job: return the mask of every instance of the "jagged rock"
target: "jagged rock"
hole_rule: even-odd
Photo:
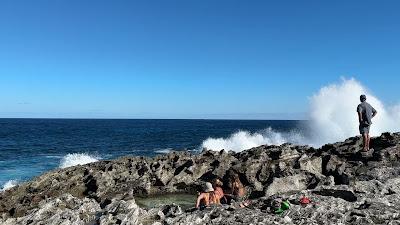
[[[85,165],[51,171],[6,191],[0,193],[0,224],[155,224],[341,224],[400,224],[400,161],[400,133],[387,133],[372,139],[371,145],[375,150],[371,157],[364,157],[359,153],[362,141],[360,137],[353,137],[342,142],[326,145],[318,149],[288,144],[280,146],[262,146],[238,153],[222,151],[205,151],[199,154],[184,152],[174,152],[152,158],[127,156],[111,161],[101,161]],[[134,197],[173,193],[190,193],[195,194],[199,185],[216,177],[221,177],[225,182],[230,172],[238,173],[241,182],[250,188],[253,203],[251,208],[241,209],[232,207],[215,207],[201,211],[182,212],[179,206],[171,205],[153,209],[140,209],[134,201]],[[292,204],[289,215],[282,217],[272,215],[268,209],[269,196],[277,196],[289,199]],[[298,205],[297,200],[305,194],[312,199],[313,203],[305,207]]]
[[[14,220],[6,220],[3,224],[25,224],[39,225],[42,224],[66,224],[77,225],[81,224],[84,225],[89,223],[95,221],[96,217],[96,212],[100,211],[100,207],[98,203],[92,199],[85,198],[81,200],[81,199],[76,198],[69,194],[65,194],[58,198],[49,200],[44,200],[40,202],[38,208],[29,211],[29,212],[26,216],[18,218]]]
[[[307,189],[308,184],[307,180],[308,180],[307,176],[303,174],[297,174],[297,175],[280,178],[275,178],[265,191],[265,195],[267,196],[271,196],[273,195],[286,193],[288,192],[299,191]]]
[[[400,194],[400,178],[396,177],[398,178],[389,179],[385,182],[386,188],[389,191],[384,193],[386,194]]]
[[[340,198],[346,201],[351,202],[355,202],[357,201],[357,197],[351,187],[344,185],[340,185],[342,186],[326,187],[320,187],[316,190],[313,191],[314,194],[319,195],[326,196],[330,196],[336,198]]]
[[[180,206],[173,204],[171,205],[166,205],[160,208],[159,213],[158,211],[158,216],[159,216],[161,220],[165,220],[167,218],[173,218],[178,216],[182,214],[183,212]]]
[[[139,208],[136,203],[134,199],[126,201],[122,200],[114,199],[110,204],[106,206],[101,217],[99,221],[101,225],[121,224],[126,225],[133,225],[140,224],[140,217],[145,214],[144,210]]]
[[[299,159],[300,169],[306,171],[307,171],[316,175],[321,176],[322,176],[322,159],[321,157],[317,157],[309,158],[309,156],[305,154]]]

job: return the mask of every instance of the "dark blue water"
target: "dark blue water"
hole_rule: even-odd
[[[299,128],[303,125],[303,121],[283,121],[219,120],[81,120],[59,119],[0,119],[0,187],[9,180],[16,180],[23,181],[60,166],[60,161],[69,153],[85,153],[103,159],[112,159],[123,155],[152,156],[163,153],[165,149],[184,150],[199,149],[203,141],[210,137],[227,137],[240,130],[255,132],[270,127],[279,132],[285,132]]]

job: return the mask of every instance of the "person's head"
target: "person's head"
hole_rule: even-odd
[[[365,96],[364,94],[360,96],[360,100],[361,102],[365,102],[367,99],[366,94]]]
[[[214,190],[214,189],[211,183],[207,182],[206,182],[204,186],[203,191],[205,193],[213,192]]]
[[[230,179],[230,186],[237,186],[242,187],[243,185],[240,180],[239,175],[237,173],[233,173]]]
[[[215,180],[214,178],[213,184],[214,188],[218,187],[222,187],[223,186],[223,182],[218,178],[216,178]]]

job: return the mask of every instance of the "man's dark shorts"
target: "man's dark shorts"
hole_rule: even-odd
[[[370,125],[363,124],[359,126],[360,135],[361,134],[369,134],[370,130]]]

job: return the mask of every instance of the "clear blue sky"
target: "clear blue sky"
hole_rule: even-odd
[[[138,118],[298,118],[307,110],[307,99],[322,86],[339,81],[341,76],[356,78],[369,88],[386,103],[395,103],[399,101],[400,67],[400,1],[241,1],[237,0],[165,1],[38,0],[33,1],[3,0],[0,4],[0,117],[75,117]]]

